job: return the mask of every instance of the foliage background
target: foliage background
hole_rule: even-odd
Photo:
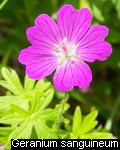
[[[54,20],[56,17],[56,13],[63,4],[68,3],[73,5],[77,9],[84,7],[88,7],[91,11],[93,16],[93,20],[92,24],[101,24],[106,25],[109,29],[109,34],[106,40],[112,44],[113,50],[112,56],[106,61],[102,62],[97,62],[89,64],[91,67],[93,74],[93,80],[91,85],[88,89],[84,90],[76,88],[69,92],[69,102],[71,106],[67,114],[71,119],[76,106],[79,105],[83,114],[87,114],[90,111],[91,107],[95,107],[98,109],[99,113],[98,119],[100,124],[104,127],[112,132],[115,137],[120,138],[120,0],[59,0],[5,0],[6,3],[2,9],[0,6],[0,70],[4,66],[10,67],[14,69],[18,72],[21,81],[23,81],[25,67],[20,64],[17,59],[19,54],[20,50],[30,45],[26,37],[26,33],[25,32],[28,27],[34,25],[34,20],[38,15],[42,13],[46,13],[50,15]],[[63,97],[62,93],[55,92],[54,103],[59,103]],[[0,95],[4,95],[5,92],[1,86],[0,89]],[[47,79],[52,82],[52,75]],[[0,79],[1,77],[1,73],[0,71]],[[0,3],[4,2],[1,0]]]

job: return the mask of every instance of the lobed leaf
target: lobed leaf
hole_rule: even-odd
[[[80,133],[78,134],[82,134],[87,132],[94,128],[97,124],[97,122],[95,120],[98,114],[98,111],[97,110],[93,110],[91,113],[86,116],[85,117],[83,120],[83,121],[79,130],[80,130]]]
[[[16,95],[20,95],[23,91],[23,88],[20,82],[19,78],[17,74],[14,70],[11,70],[11,72],[7,69],[3,67],[1,73],[2,71],[2,75],[5,80],[6,81],[0,81],[0,85],[4,87]]]

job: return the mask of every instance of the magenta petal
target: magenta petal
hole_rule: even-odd
[[[39,53],[38,48],[36,48],[32,46],[29,47],[21,51],[19,56],[19,60],[22,64],[26,65],[26,72],[30,78],[38,80],[40,80],[40,79],[45,77],[49,75],[57,68],[58,64],[58,58],[52,54],[51,53],[45,54],[40,51]]]
[[[76,42],[77,42],[78,38],[82,38],[88,29],[90,25],[92,17],[90,11],[86,8],[84,8],[78,11],[75,10],[72,5],[66,4],[68,5],[64,5],[59,11],[57,15],[58,20],[58,24],[60,32],[61,32],[62,38],[67,37],[69,41]]]
[[[105,42],[104,40],[108,33],[108,28],[104,26],[100,25],[96,25],[92,27],[91,27],[84,37],[84,38],[79,41],[78,46],[76,52],[78,57],[83,60],[85,61],[92,62],[96,60],[100,60],[101,61],[105,60],[110,56],[112,52],[112,48],[110,44]]]
[[[59,28],[62,38],[68,37],[66,38],[68,38],[70,31],[70,29],[72,25],[72,18],[71,17],[73,12],[75,11],[73,6],[68,4],[66,5],[65,5],[61,8],[57,14],[57,17],[58,21],[57,21]]]
[[[49,46],[55,44],[53,43],[58,43],[59,41],[60,36],[57,24],[47,15],[45,14],[41,14],[43,15],[39,15],[36,19],[35,22],[35,26],[33,27],[28,28],[26,32],[27,34],[28,39],[31,43],[33,45],[38,45],[38,46],[42,44],[46,44],[46,46]]]
[[[74,40],[72,41],[77,43],[80,39],[82,39],[88,30],[91,23],[92,17],[91,13],[90,13],[89,9],[85,8],[80,9],[79,11],[75,11],[74,15],[73,16],[74,20],[73,18],[73,28],[71,36],[71,39]]]
[[[102,61],[107,59],[111,54],[112,52],[112,48],[110,44],[105,42],[101,42],[103,43],[97,43],[93,45],[79,49],[77,52],[77,56],[81,59],[88,62],[92,62],[96,60]]]
[[[79,46],[79,48],[82,48],[90,46],[97,43],[103,42],[105,38],[108,34],[108,28],[105,26],[99,25],[95,25],[91,27],[82,39],[80,38],[78,42]]]
[[[74,59],[73,60],[69,60],[65,62],[60,66],[58,68],[55,73],[54,78],[54,82],[55,86],[58,91],[63,92],[67,91],[71,89],[75,86],[78,86],[80,88],[87,88],[92,80],[92,74],[90,69],[88,65],[85,63],[81,61]]]

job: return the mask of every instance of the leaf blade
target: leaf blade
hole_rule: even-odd
[[[82,119],[82,115],[81,112],[80,107],[77,106],[74,113],[73,120],[73,131],[72,131],[74,136],[77,137],[78,137],[78,131],[80,128]]]

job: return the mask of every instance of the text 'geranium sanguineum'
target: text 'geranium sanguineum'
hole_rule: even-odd
[[[92,80],[92,75],[91,71],[89,67],[85,62],[92,62],[96,60],[102,61],[107,59],[111,55],[112,51],[111,45],[103,40],[108,34],[108,27],[101,25],[95,25],[90,27],[92,16],[90,12],[87,8],[83,8],[79,10],[75,10],[72,5],[68,4],[62,6],[60,10],[58,11],[57,16],[57,23],[51,18],[48,15],[44,14],[39,15],[35,20],[35,26],[28,28],[26,32],[29,42],[30,40],[31,45],[21,51],[19,56],[19,60],[22,64],[26,65],[26,73],[31,79],[39,80],[45,77],[50,75],[53,71],[57,70],[54,75],[53,80],[55,86],[58,91],[63,92],[67,91],[71,89],[75,86],[77,86],[80,88],[87,88]]]

